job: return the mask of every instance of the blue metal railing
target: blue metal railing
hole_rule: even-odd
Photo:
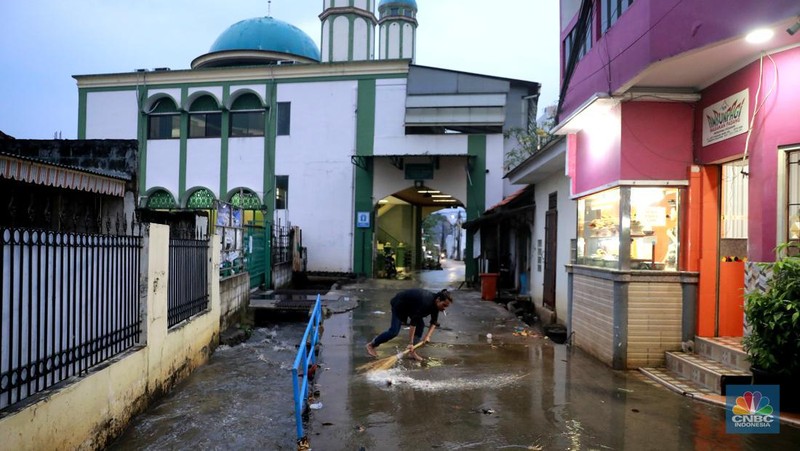
[[[320,295],[317,295],[317,299],[311,312],[310,319],[299,346],[298,353],[292,368],[292,373],[297,434],[298,443],[305,439],[302,421],[302,415],[306,407],[308,391],[309,375],[311,371],[311,367],[316,363],[317,357],[315,350],[319,339],[319,330],[322,316],[321,301]]]

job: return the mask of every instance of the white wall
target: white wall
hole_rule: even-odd
[[[369,46],[367,41],[368,33],[368,25],[366,20],[361,18],[355,18],[353,25],[354,30],[353,35],[354,42],[353,43],[353,60],[357,61],[369,59]]]
[[[333,42],[333,61],[347,61],[348,57],[350,28],[350,23],[348,18],[343,16],[339,16],[332,21],[333,33],[332,44]]]
[[[303,243],[308,249],[308,270],[313,271],[350,271],[352,263],[353,195],[353,167],[349,157],[355,153],[356,107],[357,81],[338,81],[283,84],[278,85],[277,100],[281,102],[291,102],[291,136],[278,136],[276,142],[276,174],[290,174],[288,194],[289,218],[292,224],[303,228]]]
[[[158,186],[162,187],[167,190],[174,196],[176,201],[179,201],[178,197],[180,193],[178,189],[179,177],[180,155],[180,140],[176,139],[165,139],[163,140],[148,140],[147,145],[146,178],[146,183],[147,189]]]
[[[388,24],[387,31],[387,37],[388,49],[387,59],[397,59],[401,57],[400,53],[400,33],[401,29],[399,25],[395,22]]]
[[[404,24],[402,31],[402,42],[403,46],[402,53],[402,58],[410,59],[414,57],[414,48],[415,44],[414,39],[414,30],[412,24]]]
[[[263,190],[264,182],[264,141],[263,137],[235,137],[229,138],[228,147],[228,163],[227,186],[228,190],[238,187],[247,187],[253,190],[263,202],[264,194]],[[218,165],[215,169],[219,172]]]
[[[186,186],[187,190],[195,187],[204,187],[213,192],[218,199],[226,193],[219,193],[220,187],[220,169],[221,159],[220,155],[221,143],[221,138],[205,138],[201,139],[188,139],[187,144],[186,179]]]
[[[552,192],[557,192],[558,227],[557,236],[556,281],[556,312],[559,322],[564,323],[567,319],[567,296],[568,284],[567,273],[564,266],[569,263],[570,256],[569,251],[570,239],[575,238],[576,228],[576,202],[571,199],[569,195],[570,184],[567,176],[559,173],[540,182],[535,185],[535,201],[536,205],[532,241],[530,285],[531,295],[536,307],[541,309],[543,296],[543,286],[544,264],[540,273],[537,268],[538,241],[542,240],[542,255],[544,255],[545,233],[545,216],[548,208],[549,196]]]
[[[137,94],[135,90],[126,91],[100,92],[91,92],[87,94],[86,123],[86,139],[138,139],[137,132],[138,117]]]

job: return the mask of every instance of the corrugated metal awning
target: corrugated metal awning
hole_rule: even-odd
[[[21,182],[29,183],[60,188],[77,190],[122,197],[124,196],[126,179],[102,175],[75,168],[4,154],[0,154],[0,177]]]

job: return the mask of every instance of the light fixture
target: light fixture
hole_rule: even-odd
[[[745,36],[745,40],[750,43],[754,44],[758,44],[763,43],[768,41],[772,38],[774,34],[773,30],[765,28],[760,28],[752,31]]]
[[[798,17],[798,20],[792,25],[788,28],[786,30],[787,33],[792,36],[799,31],[800,31],[800,17]]]

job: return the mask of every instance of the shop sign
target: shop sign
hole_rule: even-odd
[[[747,132],[748,126],[749,90],[745,89],[705,108],[703,111],[702,145],[706,146]]]

